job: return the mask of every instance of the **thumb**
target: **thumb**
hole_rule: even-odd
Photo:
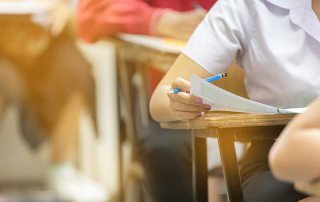
[[[185,92],[190,92],[190,82],[184,79],[179,77],[180,78],[177,78],[174,82],[173,80],[172,87],[173,89],[177,88],[180,89]]]

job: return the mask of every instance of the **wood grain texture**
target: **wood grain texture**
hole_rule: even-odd
[[[208,112],[202,117],[194,120],[188,121],[180,121],[165,123],[161,123],[161,127],[165,128],[176,129],[199,129],[220,128],[240,128],[244,127],[267,126],[279,126],[288,124],[294,116],[293,114],[249,114],[245,113],[223,112]]]
[[[140,46],[135,44],[127,43],[129,42],[118,41],[118,43],[121,47],[121,54],[125,59],[126,61],[130,61],[135,63],[142,64],[146,65],[146,67],[152,67],[158,69],[159,71],[166,72],[170,69],[172,65],[175,61],[178,56],[178,54],[168,53],[157,50],[151,48]]]

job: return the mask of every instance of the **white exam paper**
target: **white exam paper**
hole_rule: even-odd
[[[234,94],[220,88],[212,84],[197,76],[193,75],[191,77],[191,90],[190,88],[192,94],[200,97],[208,104],[213,105],[213,110],[218,111],[228,111],[250,113],[273,114],[279,114],[277,113],[287,114],[294,113],[294,114],[298,113],[302,113],[308,108],[281,109],[272,106],[253,101]]]

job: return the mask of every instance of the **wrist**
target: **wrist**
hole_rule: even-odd
[[[158,12],[160,13],[155,13],[155,14],[151,22],[151,33],[152,35],[161,36],[167,36],[168,34],[168,28],[172,22],[172,21],[174,18],[173,16],[175,15],[176,11],[169,9],[160,9],[162,10]]]

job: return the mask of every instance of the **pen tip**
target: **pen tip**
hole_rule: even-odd
[[[223,77],[227,77],[227,73],[225,73],[224,72]]]

